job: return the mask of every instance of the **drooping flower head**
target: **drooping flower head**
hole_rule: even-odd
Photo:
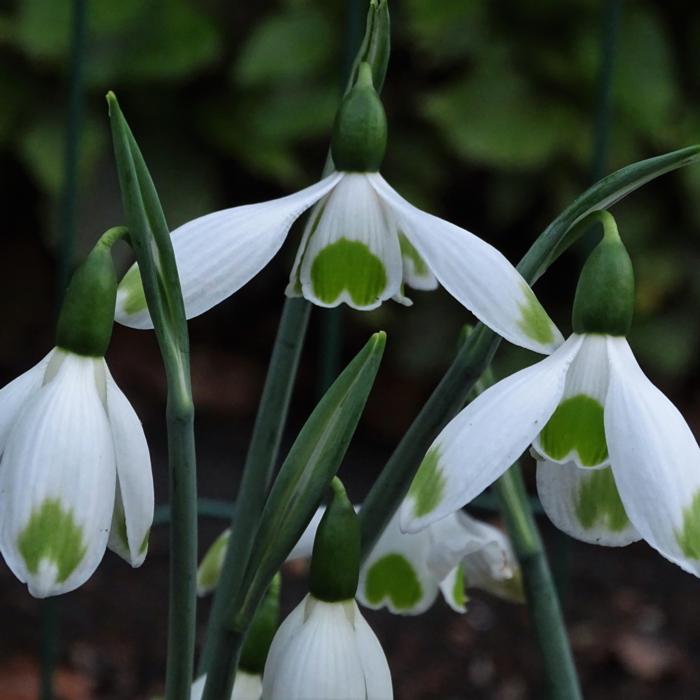
[[[313,205],[293,267],[287,294],[302,296],[320,306],[333,307],[343,303],[360,310],[374,309],[388,299],[410,304],[403,291],[406,285],[425,291],[441,285],[488,326],[513,343],[541,352],[551,352],[563,339],[523,278],[500,252],[470,232],[414,207],[393,190],[378,172],[386,146],[386,120],[382,104],[372,84],[371,68],[361,63],[356,84],[342,102],[333,129],[332,154],[336,170],[315,185],[288,196],[271,201],[214,212],[184,224],[172,232],[173,242],[188,319],[201,314],[228,297],[254,277],[278,252],[295,220]],[[120,283],[117,304],[117,321],[136,328],[151,327],[138,269],[135,265]]]
[[[153,514],[153,487],[149,453],[141,424],[129,402],[113,380],[104,359],[111,335],[117,283],[109,249],[119,233],[109,230],[74,275],[65,297],[57,329],[57,346],[34,367],[0,390],[0,550],[8,565],[34,596],[43,597],[70,591],[89,578],[101,560],[107,545],[136,567],[144,561]]]
[[[588,258],[578,284],[573,311],[573,334],[549,357],[502,380],[481,394],[444,428],[427,453],[403,509],[402,526],[411,533],[437,521],[472,500],[511,465],[531,444],[538,461],[538,489],[544,508],[556,525],[580,540],[608,545],[623,545],[642,537],[673,563],[696,575],[700,574],[700,448],[682,415],[663,393],[650,382],[637,363],[626,339],[632,321],[634,290],[632,265],[612,217],[603,211],[604,237]]]
[[[330,700],[391,700],[393,696],[390,672],[381,645],[362,615],[354,599],[359,573],[360,534],[356,514],[340,483],[335,480],[332,500],[319,525],[315,540],[311,566],[310,592],[281,625],[272,643],[263,674],[263,696],[267,700],[307,700],[311,698]]]

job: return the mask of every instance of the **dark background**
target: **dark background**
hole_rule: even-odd
[[[61,261],[80,259],[104,229],[123,222],[111,153],[104,94],[115,89],[152,171],[171,227],[214,209],[276,197],[313,183],[322,167],[342,76],[361,19],[352,0],[285,0],[238,4],[219,0],[89,0],[76,245],[68,252],[61,229],[70,9],[68,0],[0,1],[0,200],[2,207],[0,298],[0,385],[34,364],[51,347]],[[391,135],[383,174],[406,198],[483,236],[515,262],[549,221],[592,181],[593,175],[697,141],[700,133],[700,12],[687,2],[556,0],[481,2],[462,0],[393,0],[393,53],[384,94]],[[555,565],[562,574],[572,640],[587,698],[696,698],[700,628],[697,581],[640,544],[619,551],[565,542],[542,521]],[[698,434],[700,165],[658,179],[613,209],[637,272],[636,320],[630,341],[645,371],[678,404]],[[155,530],[145,566],[135,572],[110,553],[85,587],[58,599],[58,694],[67,700],[146,698],[162,689],[167,595],[167,530]],[[190,324],[202,497],[233,499],[283,299],[282,295],[299,235],[297,230],[274,262],[234,297]],[[515,700],[542,698],[540,662],[525,610],[474,592],[468,615],[458,617],[441,602],[419,619],[370,614],[390,659],[398,700],[459,698]],[[358,502],[450,361],[466,312],[444,292],[414,294],[410,310],[388,303],[373,313],[342,312],[344,361],[379,327],[388,331],[389,341],[382,371],[341,474]],[[167,501],[164,443],[164,379],[153,334],[117,327],[107,361],[142,418],[153,452],[158,503]],[[0,642],[0,699],[34,698],[38,673],[40,606],[4,567],[0,571],[3,608]],[[565,333],[571,329],[568,313],[586,242],[564,256],[537,286],[537,294]],[[291,413],[289,442],[318,396],[323,311],[314,310]],[[605,35],[615,45],[610,109],[601,111],[601,43]],[[295,569],[287,579],[283,605],[289,610],[304,592],[304,572]],[[496,360],[505,373],[533,359],[526,352],[503,346]],[[224,524],[206,518],[201,523],[202,553]],[[620,9],[618,31],[608,20],[611,10]]]

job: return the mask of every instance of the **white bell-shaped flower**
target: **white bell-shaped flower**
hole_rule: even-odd
[[[0,390],[0,550],[10,568],[21,581],[26,582],[32,595],[40,597],[67,592],[81,585],[96,570],[107,545],[136,567],[144,561],[153,514],[153,487],[149,453],[141,424],[130,404],[113,379],[103,358],[78,355],[56,347],[37,365]]]

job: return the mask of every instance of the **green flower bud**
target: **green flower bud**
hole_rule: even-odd
[[[605,210],[598,213],[604,228],[603,240],[592,251],[582,269],[575,295],[572,318],[574,333],[596,333],[617,336],[626,336],[630,330],[634,308],[634,276],[632,263],[625,247],[620,238],[614,218]]]
[[[240,670],[253,675],[262,675],[269,649],[279,624],[281,578],[278,572],[274,577],[262,602],[258,608],[244,640],[239,666]]]
[[[358,70],[358,77],[356,83],[343,100],[337,113],[333,129],[331,148],[332,157],[337,171],[374,172],[378,170],[383,160],[387,138],[387,124],[383,106],[373,84],[371,67],[366,63],[361,63]]]
[[[104,357],[111,338],[114,316],[117,286],[117,280],[111,253],[111,245],[126,234],[125,227],[117,227],[107,231],[99,240],[84,262],[75,271],[68,286],[57,324],[56,346],[79,355],[95,357]]]
[[[360,552],[360,530],[358,518],[341,482],[338,478],[334,478],[331,487],[333,492],[332,498],[320,523],[315,537],[310,570],[310,592],[315,598],[328,602],[346,601],[354,598],[359,580]]]

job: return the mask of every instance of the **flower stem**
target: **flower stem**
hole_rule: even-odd
[[[218,676],[227,672],[231,659],[230,653],[222,654],[216,649],[229,649],[231,645],[240,647],[241,639],[225,638],[231,635],[224,613],[238,593],[244,575],[259,521],[273,474],[286,421],[294,383],[310,314],[311,304],[300,298],[287,298],[285,302],[254,428],[246,459],[231,526],[237,536],[231,538],[212,606],[204,645],[199,665],[200,673],[207,673],[212,682]]]
[[[499,498],[503,516],[521,568],[528,606],[544,662],[548,688],[548,699],[553,700],[580,700],[582,696],[557,593],[544,549],[531,509],[523,481],[520,468],[517,463],[497,481],[494,487]]]

